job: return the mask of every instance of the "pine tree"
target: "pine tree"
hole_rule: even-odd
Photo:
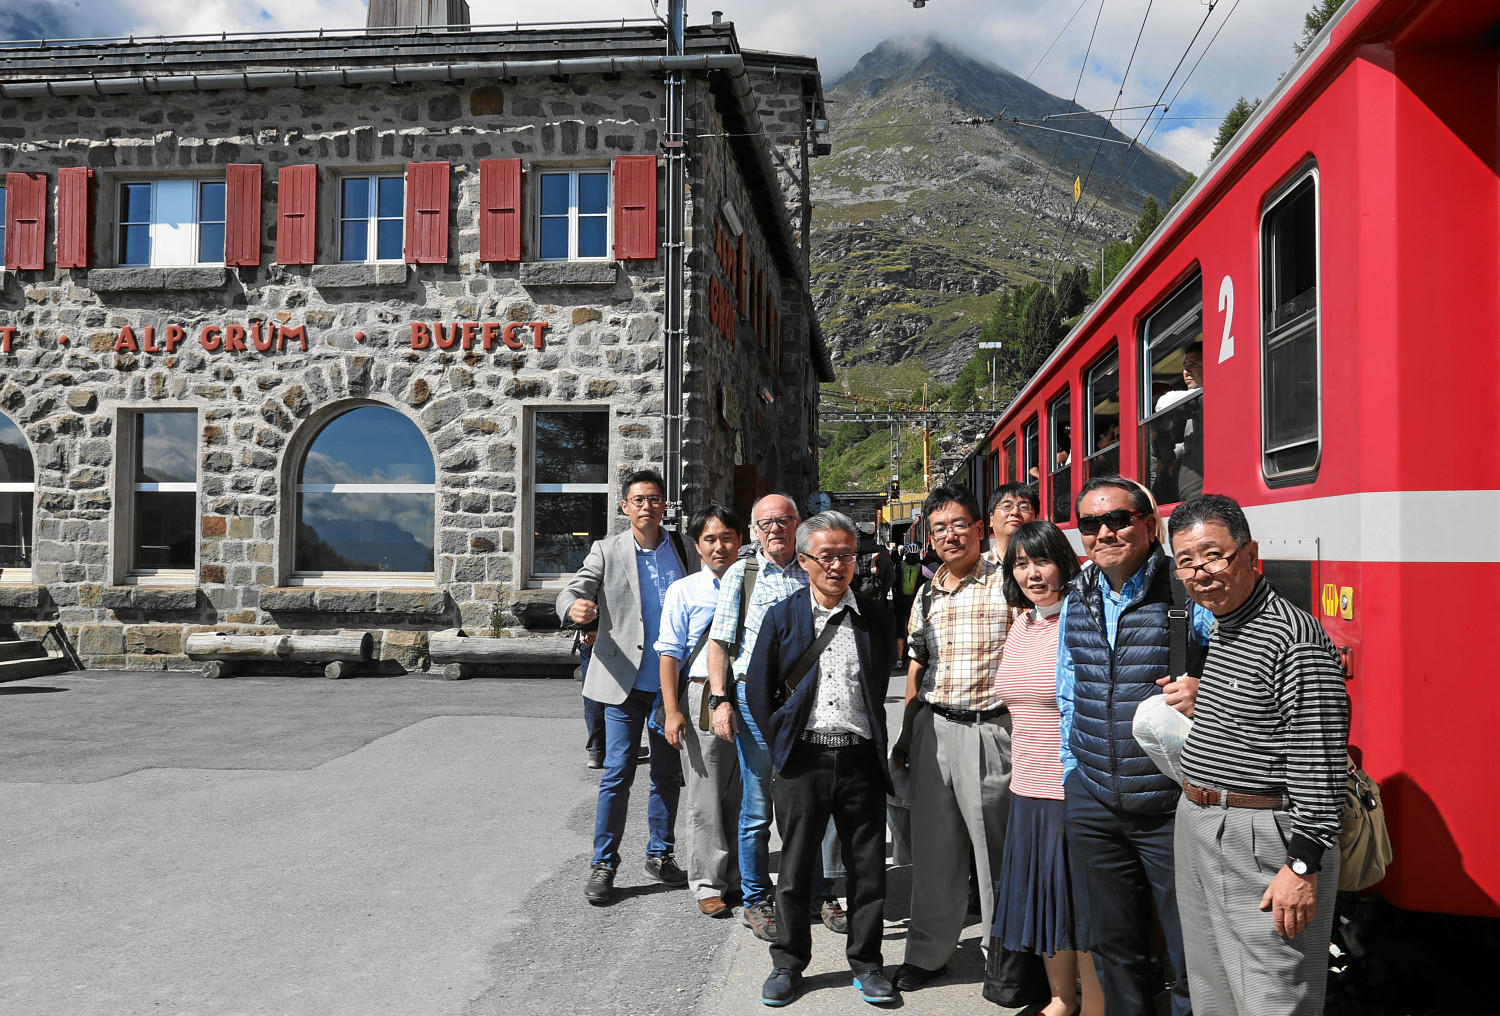
[[[1234,103],[1218,130],[1210,160],[1214,159],[1226,147],[1260,104],[1259,98],[1250,103],[1242,94]]]
[[[1157,202],[1153,195],[1147,195],[1143,204],[1141,213],[1132,235],[1132,242],[1137,250],[1142,246],[1162,221],[1163,215]]]
[[[1304,25],[1300,41],[1293,45],[1294,52],[1300,56],[1343,5],[1347,0],[1315,0],[1314,5],[1304,16]]]
[[[1187,192],[1192,186],[1196,182],[1197,178],[1195,174],[1189,173],[1173,190],[1170,194],[1168,200],[1168,208],[1173,207]]]

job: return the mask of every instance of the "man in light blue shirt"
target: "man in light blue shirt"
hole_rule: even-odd
[[[622,485],[621,511],[630,521],[630,529],[594,543],[579,570],[556,599],[557,614],[579,624],[598,621],[597,636],[583,694],[604,705],[605,757],[596,814],[595,849],[584,894],[590,903],[601,906],[611,902],[641,734],[659,691],[659,665],[655,648],[664,598],[670,585],[690,568],[677,538],[660,527],[664,509],[664,481],[655,471],[641,470],[627,476]],[[680,761],[661,735],[652,733],[650,756],[651,784],[648,811],[647,876],[672,886],[685,886],[688,878],[674,858],[674,827],[681,781]]]
[[[742,518],[729,507],[714,505],[693,515],[687,528],[705,567],[672,585],[667,593],[655,648],[660,655],[660,680],[664,734],[669,744],[685,753],[686,824],[684,830],[686,872],[701,914],[719,919],[732,913],[723,898],[738,883],[737,832],[741,785],[736,745],[715,735],[710,724],[700,724],[708,694],[708,658],[704,651],[719,599],[720,576],[734,563],[741,544]],[[684,662],[688,668],[685,675],[680,672]]]

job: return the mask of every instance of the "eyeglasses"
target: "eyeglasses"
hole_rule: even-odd
[[[1077,520],[1079,532],[1084,535],[1096,535],[1103,526],[1108,526],[1112,531],[1119,532],[1131,526],[1137,519],[1146,517],[1149,513],[1135,511],[1130,509],[1118,509],[1095,515],[1080,515]]]
[[[974,523],[964,523],[960,522],[944,527],[933,527],[930,531],[932,536],[936,539],[940,539],[950,533],[961,536],[968,532]]]
[[[1035,508],[1029,501],[1003,501],[995,506],[995,510],[1003,514],[1014,514],[1035,513]]]
[[[806,554],[800,555],[810,560],[816,561],[825,569],[829,568],[840,562],[848,562],[854,560],[857,555],[854,551],[849,553],[837,554],[810,555]]]
[[[755,528],[762,532],[769,532],[776,529],[788,529],[798,520],[793,516],[779,516],[760,520],[754,522]]]
[[[1236,550],[1227,555],[1198,564],[1191,564],[1174,567],[1174,571],[1179,578],[1185,581],[1191,579],[1200,570],[1207,576],[1217,575],[1227,570],[1234,558],[1243,549],[1244,545],[1236,545]]]
[[[638,508],[649,506],[659,506],[665,503],[664,497],[657,495],[640,495],[624,499],[634,506]]]

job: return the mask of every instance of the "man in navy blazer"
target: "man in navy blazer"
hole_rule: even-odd
[[[762,1002],[776,1007],[794,1001],[811,954],[810,922],[814,879],[821,871],[820,843],[830,818],[837,830],[847,870],[848,936],[846,951],[856,987],[866,1001],[878,1004],[895,1002],[895,990],[884,973],[881,951],[885,894],[885,811],[891,784],[887,765],[885,700],[890,674],[897,658],[895,622],[884,606],[849,589],[855,571],[858,535],[851,518],[830,510],[803,522],[797,533],[797,552],[810,584],[769,608],[740,691],[750,712],[767,739],[773,772],[772,799],[783,850],[777,892],[778,933],[770,949],[774,969],[763,987]],[[801,660],[829,624],[831,638],[789,695],[786,686]]]

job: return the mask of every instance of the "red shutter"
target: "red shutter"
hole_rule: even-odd
[[[521,260],[521,215],[522,159],[486,159],[480,161],[480,237],[479,258],[481,262],[515,262]]]
[[[641,156],[619,156],[614,159],[614,183],[615,223],[614,254],[617,259],[655,259],[657,255],[657,164],[655,155]]]
[[[90,246],[89,215],[91,169],[77,167],[59,169],[57,189],[57,268],[88,268]]]
[[[44,268],[44,249],[47,176],[42,173],[7,173],[6,178],[6,229],[4,261],[6,268],[24,270],[36,270]]]
[[[227,166],[226,185],[225,263],[229,266],[259,267],[261,258],[261,166],[257,164],[231,164]]]
[[[751,260],[746,237],[743,232],[739,239],[737,283],[738,311],[739,316],[742,320],[748,316],[749,300],[749,276]]]
[[[276,263],[283,265],[310,265],[316,262],[316,216],[318,171],[315,165],[282,166],[278,172],[278,221]]]
[[[448,208],[450,163],[444,162],[409,163],[407,167],[405,261],[415,264],[443,264],[448,260]]]

